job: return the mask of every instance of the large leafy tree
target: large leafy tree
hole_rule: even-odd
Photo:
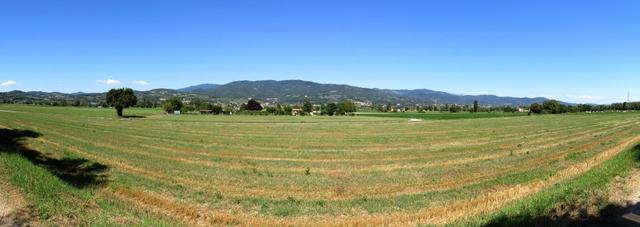
[[[137,103],[137,98],[134,94],[133,90],[129,88],[121,88],[119,89],[111,89],[106,95],[106,101],[107,105],[114,107],[117,111],[117,116],[122,117],[123,115],[123,109],[133,106]]]
[[[335,115],[338,110],[338,105],[335,103],[328,103],[324,109],[325,114],[331,116]]]
[[[559,101],[555,100],[545,100],[542,105],[544,110],[551,113],[555,114],[562,113],[562,107]]]
[[[252,99],[248,101],[246,105],[246,110],[255,111],[261,111],[263,108],[260,103],[253,99]]]
[[[531,104],[530,108],[530,112],[533,113],[538,114],[542,113],[543,109],[543,106],[537,103],[532,103],[534,104]]]
[[[350,114],[356,112],[356,108],[354,103],[349,100],[342,100],[337,106],[337,113],[340,115]]]

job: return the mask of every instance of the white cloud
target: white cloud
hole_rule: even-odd
[[[0,84],[0,86],[5,87],[7,87],[12,86],[16,84],[16,82],[12,80],[8,80],[10,81],[6,81]]]
[[[605,99],[604,97],[600,96],[596,96],[584,95],[584,94],[577,97],[581,99],[594,100],[601,100]]]
[[[109,79],[105,80],[97,80],[96,82],[109,85],[121,84],[121,82],[117,80],[112,79]]]
[[[606,102],[607,97],[590,95],[584,94],[580,94],[582,95],[547,95],[543,96],[549,99],[553,99],[570,102],[577,103],[601,103]]]
[[[581,95],[576,96],[574,95],[568,95],[565,97],[581,100],[602,100],[606,98],[599,96],[595,96],[583,94]]]
[[[135,80],[137,81],[133,81],[132,84],[137,85],[146,85],[150,84],[146,81],[140,80]]]

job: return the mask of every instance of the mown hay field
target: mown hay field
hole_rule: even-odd
[[[113,109],[71,108],[1,105],[0,126],[6,130],[25,130],[37,134],[20,138],[21,149],[36,152],[48,161],[20,161],[17,155],[0,152],[5,173],[13,171],[12,182],[26,188],[38,184],[36,176],[24,176],[14,172],[31,170],[23,165],[34,163],[56,175],[60,182],[53,182],[55,202],[45,201],[46,187],[40,192],[27,192],[27,200],[34,202],[39,214],[51,220],[66,223],[205,225],[386,225],[445,224],[490,214],[512,203],[574,178],[640,142],[640,115],[634,113],[577,114],[472,119],[408,121],[402,118],[372,117],[329,117],[164,115],[159,110],[127,109],[124,114],[137,116],[118,119]],[[83,173],[61,173],[66,170],[52,167],[61,160],[83,160],[74,171]],[[104,166],[100,172],[92,166]]]

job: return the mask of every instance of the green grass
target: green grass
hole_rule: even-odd
[[[227,224],[251,222],[255,225],[279,223],[319,223],[330,217],[341,217],[345,224],[352,219],[378,217],[388,215],[411,216],[425,209],[441,207],[451,203],[466,201],[493,191],[545,178],[572,165],[582,162],[639,134],[640,116],[633,113],[524,116],[518,117],[488,117],[480,119],[453,119],[445,121],[408,122],[405,115],[336,117],[166,115],[158,109],[126,109],[124,114],[140,116],[136,118],[116,118],[114,109],[46,107],[17,105],[0,105],[0,109],[16,112],[0,111],[0,126],[37,132],[39,136],[21,140],[26,146],[54,160],[82,158],[108,167],[106,184],[83,187],[74,186],[57,175],[51,169],[12,153],[4,153],[1,157],[10,169],[12,183],[25,190],[43,218],[50,220],[61,217],[84,223],[125,224],[127,220],[142,220],[133,224]],[[227,216],[217,219],[204,219],[208,212]],[[49,193],[62,196],[51,198]]]
[[[372,112],[368,113],[359,113],[356,115],[365,116],[392,118],[408,118],[421,119],[438,120],[461,119],[493,118],[502,117],[510,117],[527,116],[529,113],[523,113],[515,112],[517,113],[494,112],[481,112],[477,113],[463,112],[456,113],[442,112],[429,112],[421,113],[415,112],[393,113],[379,113]]]
[[[586,173],[568,182],[551,188],[524,200],[519,201],[491,215],[474,219],[470,221],[457,223],[466,226],[523,226],[544,225],[546,226],[557,225],[563,220],[555,220],[551,218],[558,205],[563,204],[582,204],[594,206],[599,206],[600,209],[605,209],[608,204],[608,186],[616,176],[625,177],[631,169],[640,167],[640,144],[634,147],[623,152],[612,159],[592,169]],[[587,203],[593,203],[594,200],[598,201],[594,204],[584,204]]]
[[[78,189],[64,182],[47,170],[34,164],[30,161],[10,148],[2,147],[0,151],[0,164],[2,169],[0,173],[7,174],[11,184],[19,188],[24,192],[26,201],[33,206],[35,211],[42,220],[54,220],[58,222],[76,225],[109,226],[130,224],[148,226],[167,226],[179,224],[165,220],[161,217],[147,212],[131,209],[129,205],[116,200],[95,196],[99,189]],[[130,220],[126,222],[113,221],[115,220]]]

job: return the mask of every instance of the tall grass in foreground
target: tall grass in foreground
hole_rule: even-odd
[[[0,147],[0,173],[9,175],[9,181],[23,192],[26,200],[38,215],[40,219],[60,224],[80,226],[96,226],[131,225],[156,226],[174,226],[178,223],[167,222],[161,218],[134,209],[129,205],[117,200],[95,196],[102,189],[90,188],[78,188],[66,183],[47,170],[34,164],[29,160],[21,155],[7,148]]]
[[[561,205],[571,205],[576,206],[580,209],[587,209],[579,205],[588,206],[596,206],[601,214],[606,211],[608,204],[609,185],[617,175],[623,177],[629,174],[631,169],[640,167],[640,144],[631,148],[619,154],[612,159],[590,170],[584,174],[568,182],[556,185],[551,188],[530,197],[524,200],[519,201],[491,215],[467,220],[455,223],[454,225],[475,226],[551,226],[564,225],[568,222],[573,222],[576,226],[580,222],[589,222],[598,217],[580,217],[584,220],[567,220],[566,217],[554,217],[557,208]]]

